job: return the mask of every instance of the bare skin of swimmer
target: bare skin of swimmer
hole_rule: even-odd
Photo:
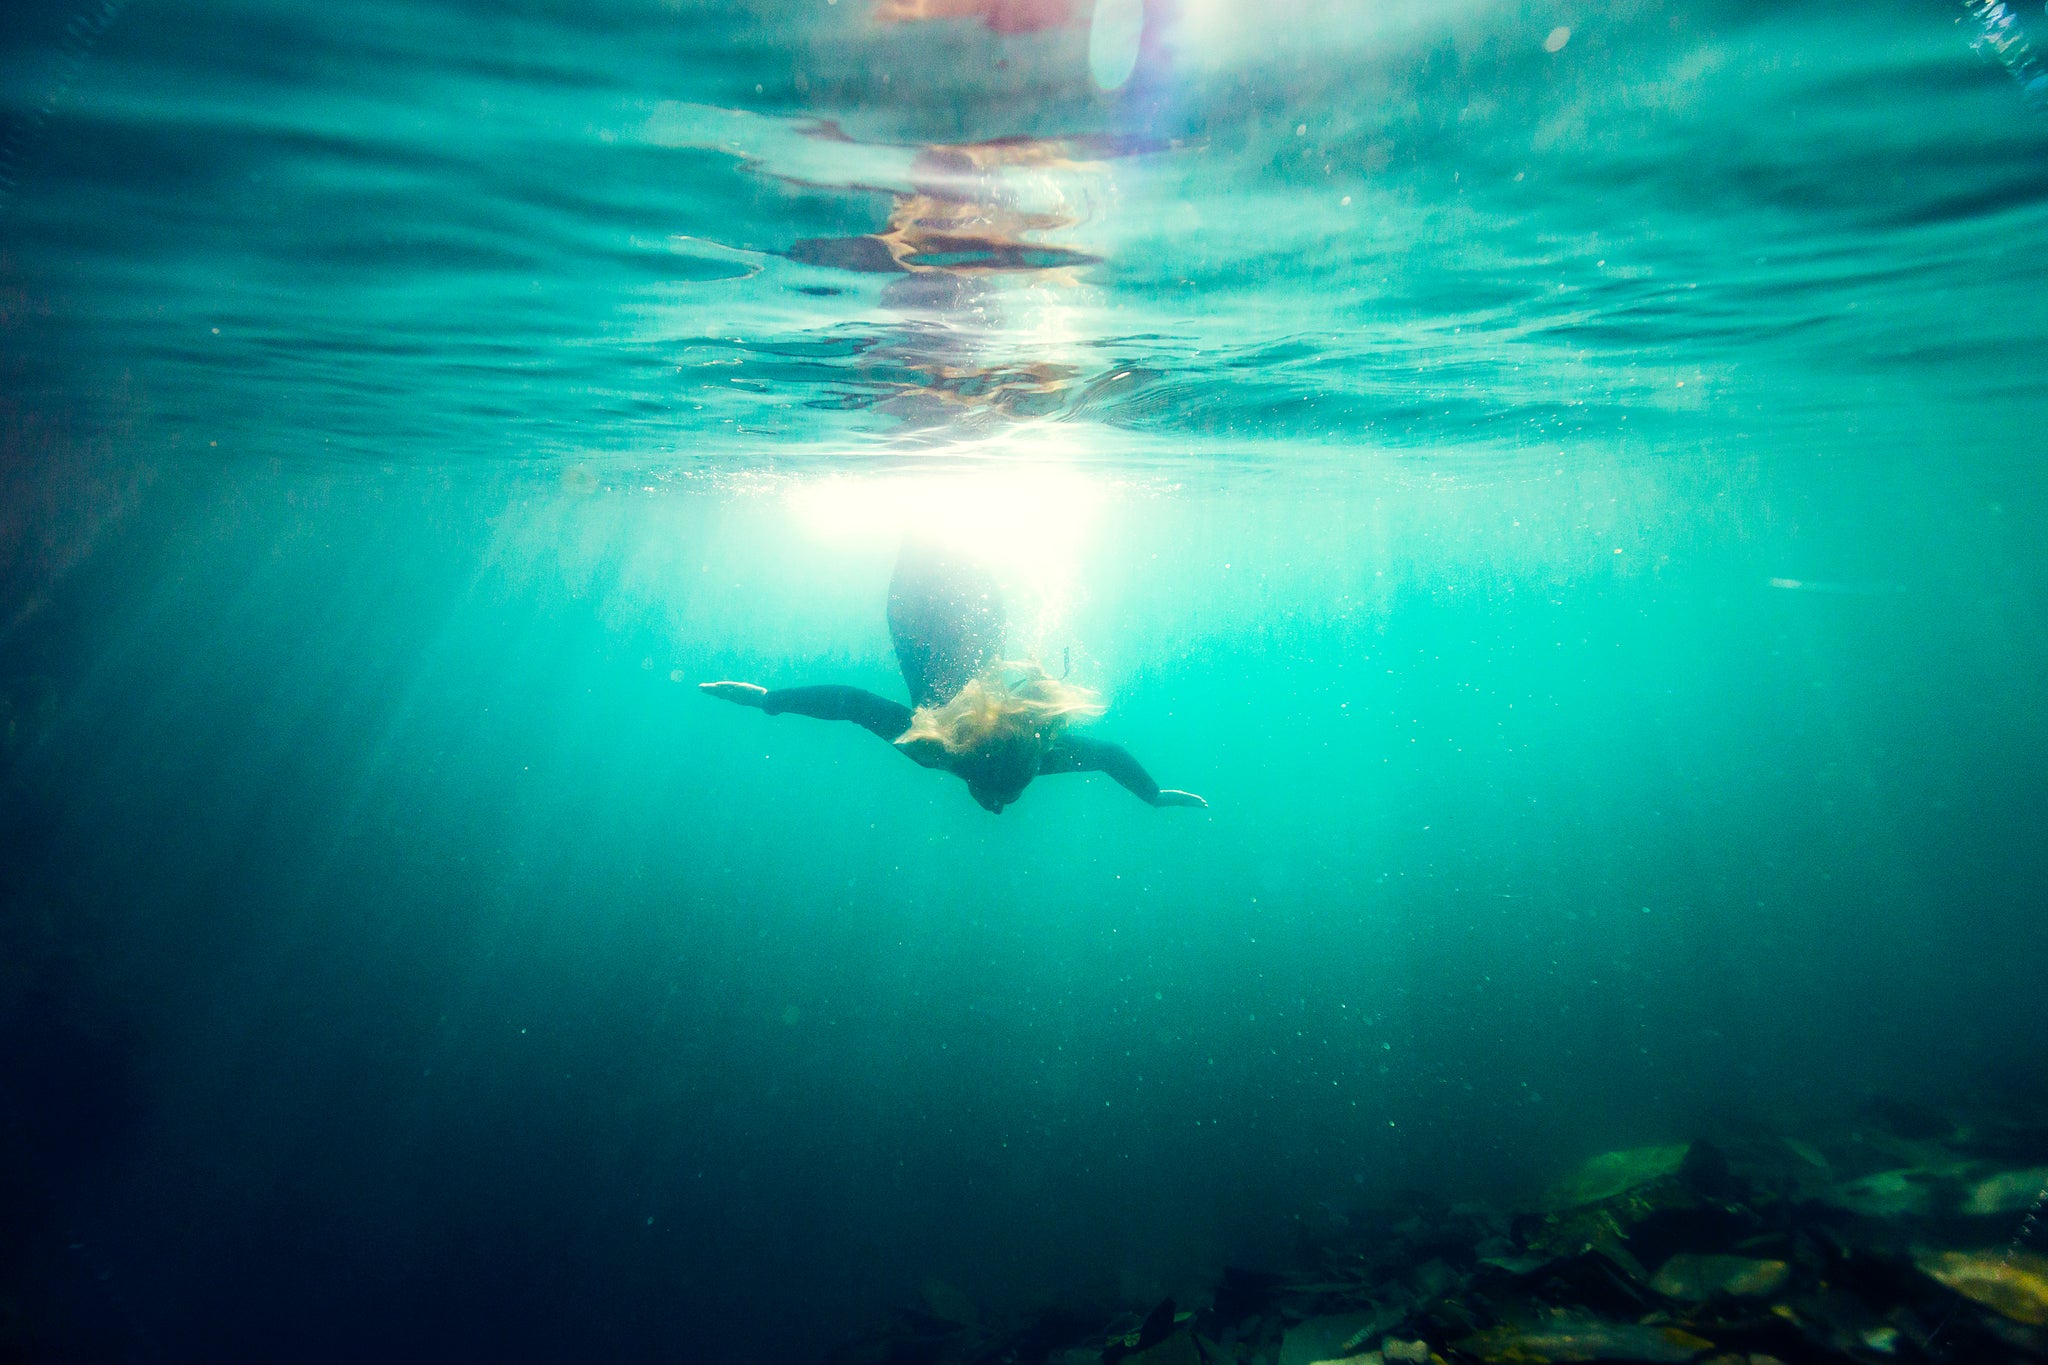
[[[1191,792],[1159,787],[1127,749],[1067,729],[1069,714],[1099,714],[1100,708],[1068,700],[1089,697],[1028,666],[1003,664],[999,658],[1005,615],[991,575],[926,547],[906,546],[892,581],[888,615],[898,658],[916,709],[859,688],[829,684],[773,690],[747,682],[721,681],[699,684],[705,694],[772,714],[790,713],[854,723],[888,741],[916,763],[960,775],[983,808],[999,814],[1039,775],[1100,770],[1153,807],[1206,807],[1206,801]],[[1002,717],[995,725],[966,731],[967,742],[941,724],[946,716],[985,701]],[[1005,681],[1004,669],[1024,674],[1020,682]]]

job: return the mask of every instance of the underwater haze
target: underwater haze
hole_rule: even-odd
[[[2038,4],[1525,0],[363,0],[22,0],[0,38],[0,1361],[810,1361],[913,1303],[969,1303],[986,1321],[1066,1303],[1133,1311],[1290,1256],[1387,1200],[1511,1200],[1603,1150],[1761,1127],[1793,1133],[1872,1106],[2038,1106],[2048,963],[2048,91]],[[987,565],[1008,608],[1007,651],[1101,694],[1099,733],[1207,809],[1152,809],[1101,774],[1042,777],[1001,814],[853,726],[724,706],[697,683],[846,684],[905,700],[884,608],[900,547],[930,540]]]

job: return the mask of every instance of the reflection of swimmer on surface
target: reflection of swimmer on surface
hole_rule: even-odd
[[[1071,732],[1068,725],[1103,714],[1094,693],[1049,676],[1035,663],[1008,662],[999,658],[1006,614],[991,574],[931,549],[906,545],[891,583],[888,618],[898,660],[915,709],[853,686],[821,685],[770,690],[751,683],[724,681],[699,684],[710,695],[775,714],[788,713],[853,722],[891,743],[918,764],[961,775],[977,801],[993,814],[1016,801],[1035,776],[1100,770],[1153,806],[1207,806],[1199,795],[1158,786],[1129,752],[1115,744]]]
[[[887,223],[877,232],[850,237],[806,239],[794,243],[788,253],[792,260],[864,273],[903,274],[939,273],[956,276],[1040,274],[1067,286],[1076,283],[1075,269],[1099,263],[1096,255],[1043,242],[1040,235],[1074,227],[1079,219],[1063,193],[1046,194],[1044,185],[1038,186],[1041,203],[1033,209],[1017,201],[1027,192],[1013,177],[1038,173],[1078,174],[1099,168],[1098,154],[1128,150],[1112,142],[1097,146],[1084,139],[1003,138],[979,143],[929,145],[918,151],[910,167],[910,189],[895,193]],[[852,143],[833,123],[814,128],[813,136]]]
[[[835,405],[876,408],[899,418],[909,429],[943,428],[951,434],[1054,413],[1072,400],[1083,370],[1037,351],[1019,355],[1017,338],[1042,335],[1071,304],[1062,298],[1101,257],[1048,239],[1082,222],[1081,183],[1100,173],[1099,153],[1123,150],[1082,140],[1014,138],[980,143],[924,146],[911,163],[909,187],[896,193],[886,222],[870,234],[796,241],[785,254],[800,264],[891,278],[880,294],[881,303],[903,320],[877,337],[852,366],[859,386]],[[824,126],[814,136],[845,138],[836,127]]]
[[[893,24],[969,18],[978,19],[992,31],[1005,34],[1034,33],[1066,24],[1072,17],[1072,0],[877,0],[872,14],[878,23]]]

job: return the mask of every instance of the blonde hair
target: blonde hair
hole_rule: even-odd
[[[941,704],[916,708],[909,727],[895,743],[937,742],[948,755],[965,756],[1002,744],[1028,744],[1042,754],[1073,720],[1100,717],[1105,709],[1094,692],[1048,675],[1036,661],[999,661],[968,681],[953,697]]]

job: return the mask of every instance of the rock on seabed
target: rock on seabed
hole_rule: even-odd
[[[1770,1295],[1786,1283],[1791,1267],[1782,1260],[1759,1260],[1729,1255],[1682,1253],[1669,1258],[1651,1281],[1651,1288],[1668,1297],[1701,1302],[1718,1296],[1753,1297]]]
[[[1916,1263],[1927,1274],[1965,1297],[1991,1308],[2013,1321],[2036,1327],[2048,1326],[2048,1257],[2021,1250],[1971,1252],[1955,1251],[1936,1252],[1920,1257]]]
[[[1457,1350],[1477,1357],[1488,1365],[1549,1365],[1553,1362],[1627,1361],[1674,1365],[1691,1361],[1713,1347],[1713,1343],[1672,1325],[1608,1323],[1590,1319],[1562,1319],[1529,1328],[1500,1327],[1456,1343]]]

